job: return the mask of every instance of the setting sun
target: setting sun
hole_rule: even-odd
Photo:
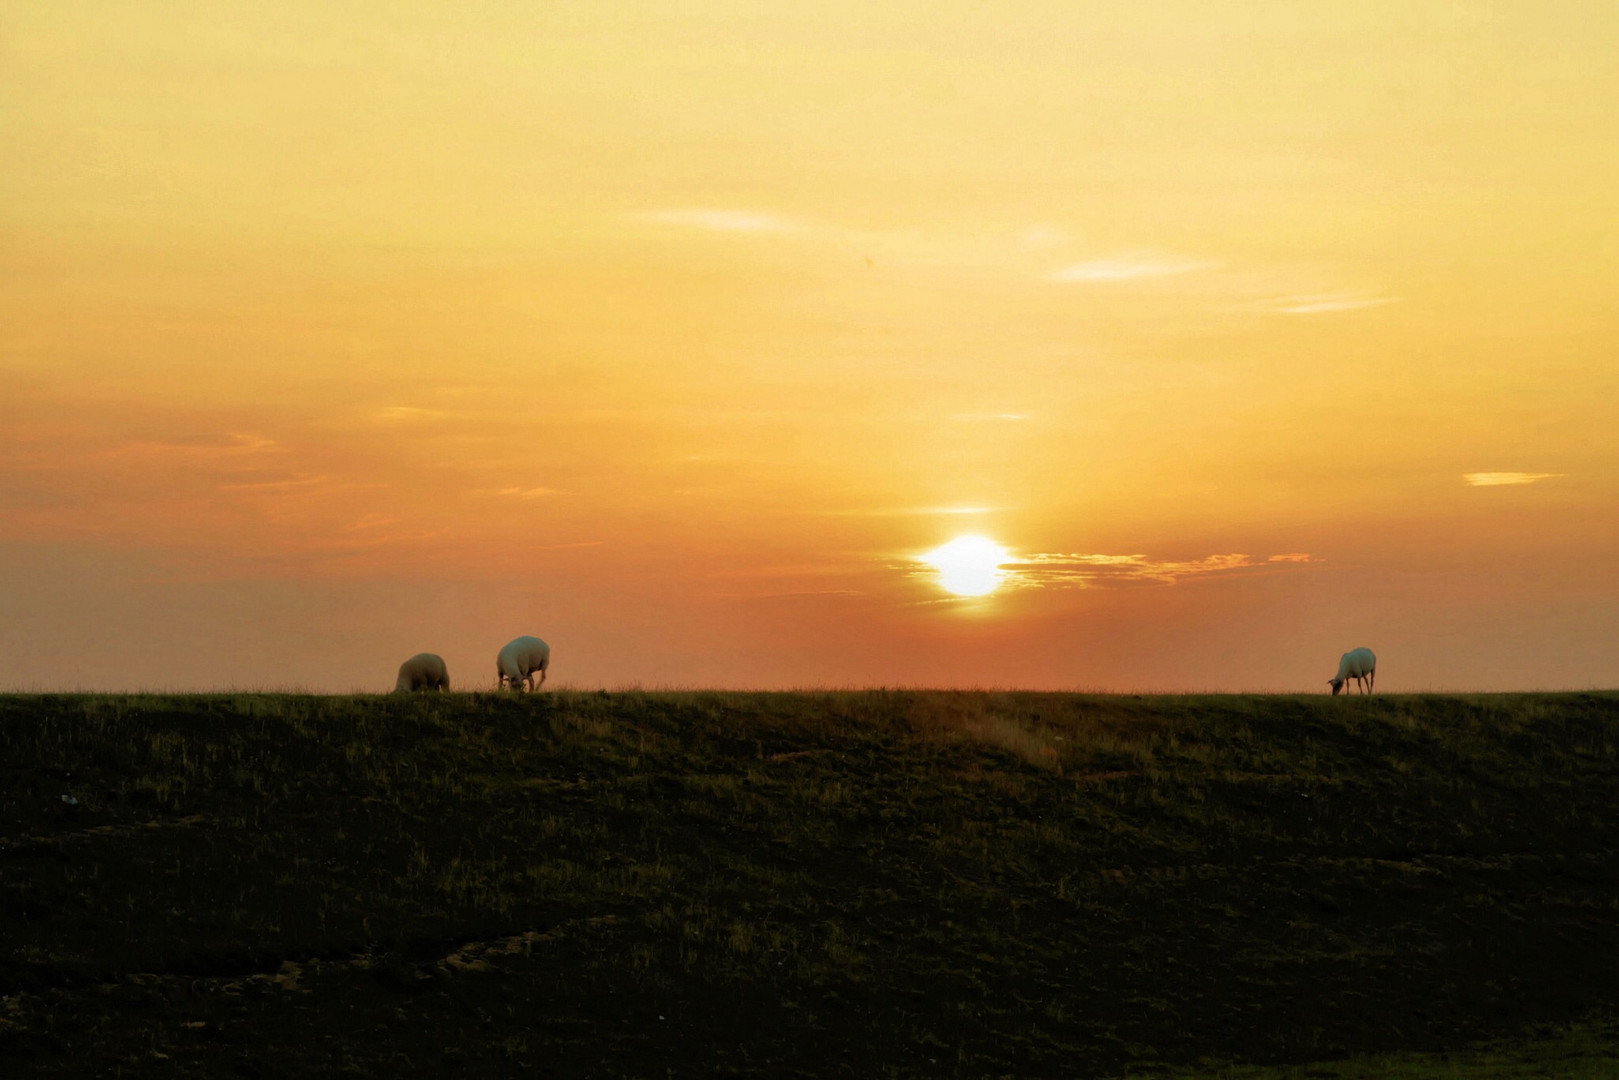
[[[982,536],[966,535],[955,539],[923,556],[923,561],[937,570],[939,585],[957,596],[973,597],[986,595],[998,588],[1005,576],[1002,566],[1010,557],[1006,548]]]

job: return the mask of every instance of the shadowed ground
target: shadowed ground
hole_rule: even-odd
[[[1432,1050],[1586,1018],[1582,1046],[1607,1054],[1619,985],[1619,695],[1148,697],[882,691],[823,694],[658,693],[358,697],[226,696],[9,696],[0,710],[0,1071],[271,1075],[310,1071],[519,1072],[559,1076],[1094,1076],[1212,1062],[1304,1063],[1375,1051]]]

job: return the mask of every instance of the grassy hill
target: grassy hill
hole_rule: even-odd
[[[804,694],[652,693],[343,697],[267,696],[0,696],[0,1073],[52,1075],[274,1075],[339,1071],[577,1076],[1107,1076],[1147,1069],[1216,1076],[1216,1063],[1297,1064],[1366,1053],[1431,1052],[1576,1021],[1581,1054],[1612,1065],[1619,1003],[1619,695],[1160,697],[878,691]]]

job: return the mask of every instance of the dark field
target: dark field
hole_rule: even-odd
[[[311,696],[0,696],[0,1075],[288,1075],[314,1073],[600,1076],[1087,1076],[1326,1061],[1349,1054],[1452,1050],[1484,1038],[1571,1038],[1601,1061],[1619,1015],[1619,695],[1150,697],[924,692]],[[1377,1075],[1316,1067],[1287,1076]]]

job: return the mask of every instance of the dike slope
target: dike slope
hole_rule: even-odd
[[[0,696],[0,1072],[79,1076],[132,1068],[195,1076],[365,1073],[591,1076],[1095,1076],[1203,1060],[1299,1063],[1353,1053],[1432,1049],[1619,1009],[1619,695],[1147,697],[1017,693],[875,691],[838,693],[557,693],[345,696]]]

